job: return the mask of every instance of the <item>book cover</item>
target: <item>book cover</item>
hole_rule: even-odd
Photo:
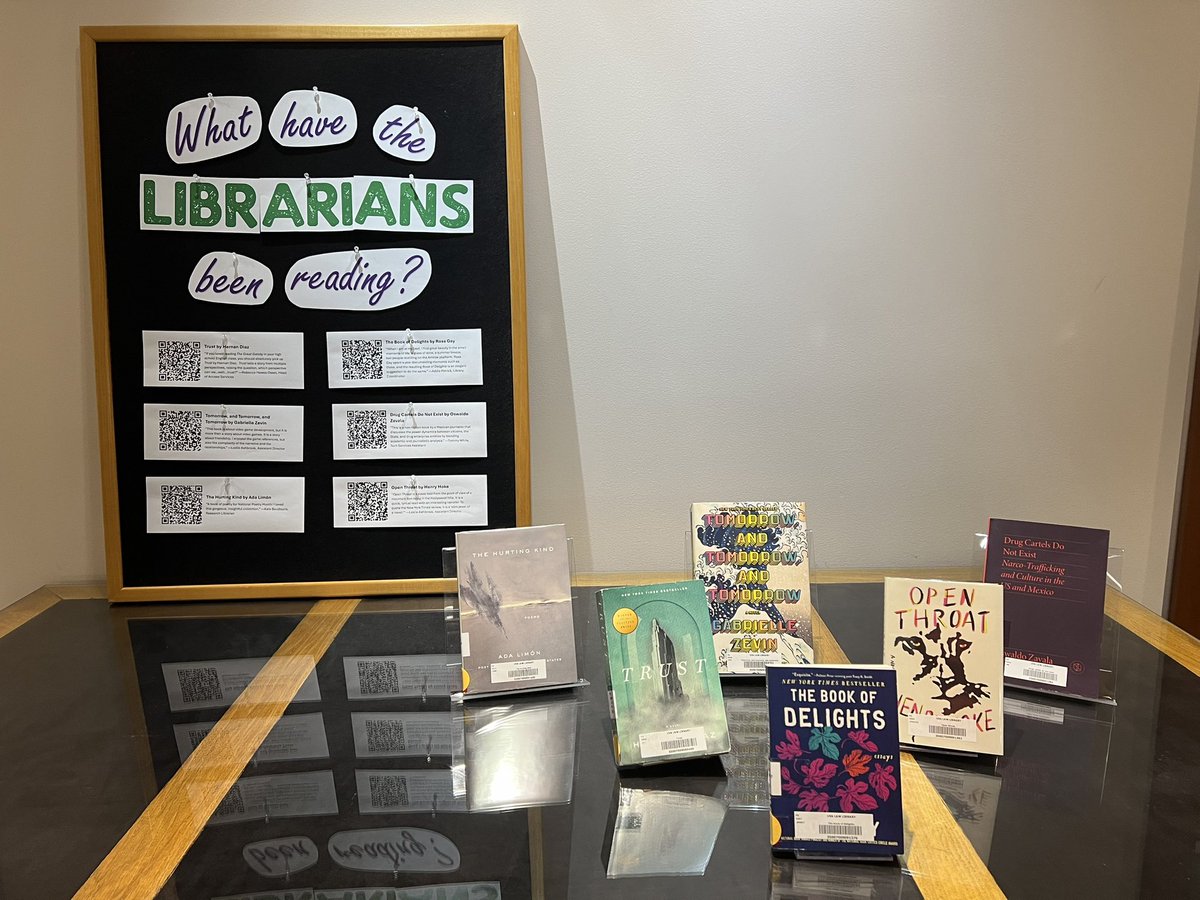
[[[1004,590],[998,584],[885,578],[883,660],[897,671],[899,730],[901,743],[915,746],[994,755],[1003,754],[1003,648],[1002,633]]]
[[[691,509],[694,576],[705,584],[720,674],[763,674],[766,664],[806,664],[814,661],[805,505],[801,502],[693,503]]]
[[[564,525],[459,532],[456,536],[457,566],[465,694],[474,695],[500,691],[576,683],[577,671],[568,543]]]
[[[679,758],[716,755],[730,750],[730,740],[709,622],[707,600],[703,586],[698,580],[673,583],[600,590],[600,614],[607,653],[611,711],[615,730],[615,750],[618,766],[663,762]]]
[[[1004,646],[1005,675],[1010,684],[1093,698],[1100,697],[1100,661],[1110,532],[1105,530],[1000,519],[990,519],[984,580],[1005,586]]]
[[[896,710],[897,673],[886,666],[809,666],[768,666],[766,677],[770,727],[769,767],[772,847],[777,851],[852,856],[892,856],[904,851],[898,721]]]

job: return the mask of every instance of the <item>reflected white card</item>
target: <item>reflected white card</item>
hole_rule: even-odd
[[[356,770],[355,774],[360,814],[379,814],[400,811],[461,811],[466,809],[465,798],[454,798],[452,776],[449,769],[420,769],[412,770],[385,769],[381,770]]]
[[[343,664],[348,699],[388,699],[404,697],[447,697],[454,691],[461,690],[461,669],[456,658],[443,654],[343,657]]]
[[[463,403],[423,403],[333,404],[334,459],[433,458],[487,457],[486,402]]]
[[[487,525],[487,475],[401,476],[393,475],[367,478],[333,477],[334,527],[439,527]]]
[[[452,715],[449,711],[431,712],[394,712],[373,711],[351,713],[351,723],[356,756],[360,758],[383,757],[410,757],[448,755],[452,752]]]
[[[229,791],[209,820],[210,825],[259,819],[274,819],[338,814],[338,806],[332,771],[320,771],[252,776],[239,779]]]
[[[304,531],[304,479],[300,477],[146,477],[147,533],[299,533]]]
[[[328,375],[330,388],[483,385],[481,329],[458,329],[451,330],[329,332],[327,336]]]
[[[143,331],[143,386],[198,387],[237,387],[291,389],[304,388],[302,333],[173,331]]]
[[[303,461],[303,407],[206,404],[144,404],[144,459]]]
[[[268,662],[268,658],[262,657],[199,661],[168,662],[161,665],[171,711],[224,707],[231,705]],[[321,696],[314,668],[293,697],[288,697],[293,702],[321,701]]]
[[[253,762],[278,762],[328,758],[329,751],[323,716],[319,712],[284,716],[277,721],[253,756]],[[181,763],[187,759],[217,723],[214,721],[174,724],[174,732]]]

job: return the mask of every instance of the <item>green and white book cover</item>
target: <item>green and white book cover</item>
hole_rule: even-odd
[[[673,583],[600,590],[600,609],[607,649],[611,712],[614,720],[616,758],[619,766],[664,762],[674,759],[716,755],[730,751],[730,742],[704,586],[698,580]]]

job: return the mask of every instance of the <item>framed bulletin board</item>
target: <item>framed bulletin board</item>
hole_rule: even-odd
[[[80,30],[91,277],[109,596],[115,601],[379,595],[444,591],[440,554],[460,530],[530,524],[530,477],[517,27],[511,25],[443,27],[90,27]]]

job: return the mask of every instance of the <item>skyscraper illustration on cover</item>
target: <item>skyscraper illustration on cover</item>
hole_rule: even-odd
[[[683,582],[602,590],[600,600],[609,666],[609,680],[617,741],[616,754],[620,766],[666,761],[671,758],[714,755],[729,751],[730,742],[703,587],[698,581]]]
[[[705,584],[720,675],[763,675],[767,664],[800,665],[814,662],[809,571],[809,552],[804,502],[745,501],[693,503],[691,509],[694,576]]]
[[[577,671],[568,543],[564,525],[458,532],[456,539],[465,694],[473,694],[575,683]]]

